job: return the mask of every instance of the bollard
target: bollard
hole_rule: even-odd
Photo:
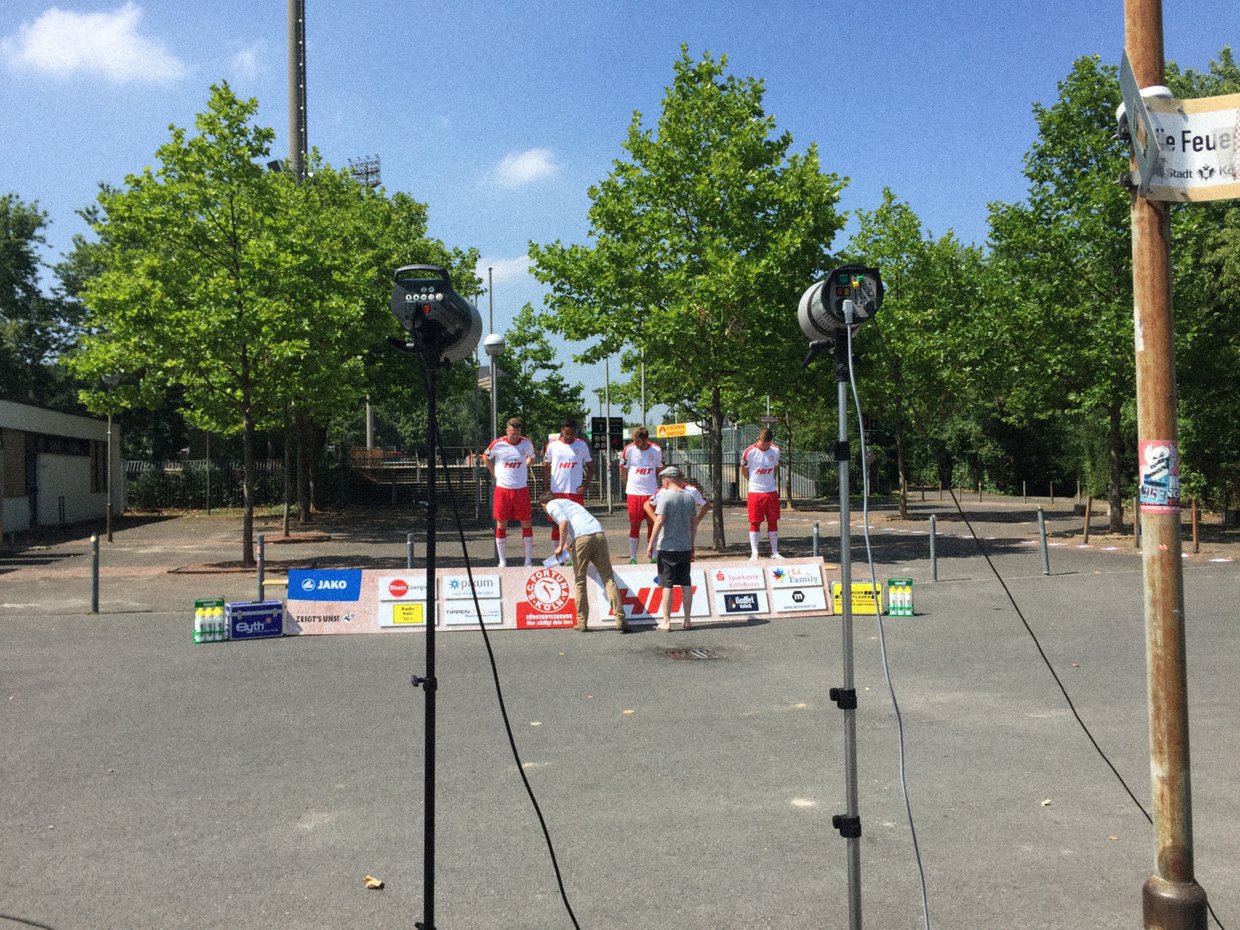
[[[265,535],[260,533],[257,537],[257,601],[261,603],[264,599],[265,552]]]
[[[929,519],[929,538],[930,550],[931,578],[933,582],[938,582],[936,547],[936,537],[937,533],[936,522],[936,516],[932,514]]]
[[[979,481],[978,488],[978,501],[981,502],[983,498],[983,485],[981,481]]]
[[[1027,482],[1022,479],[1022,499],[1024,503],[1027,503]]]
[[[414,566],[414,534],[408,532],[406,539],[406,566],[407,570],[412,570]]]
[[[1038,508],[1037,512],[1043,567],[1043,575],[1050,575],[1049,555],[1044,512],[1042,508]]]
[[[1084,517],[1083,544],[1089,544],[1090,525],[1091,515],[1092,496],[1085,500]]]
[[[1049,499],[1050,505],[1054,505],[1054,483],[1052,480],[1049,485]]]
[[[93,534],[90,538],[91,544],[91,613],[99,614],[99,538],[97,534]]]
[[[1081,480],[1078,477],[1077,482],[1076,502],[1081,504],[1082,494]]]
[[[820,553],[820,521],[815,521],[813,525],[812,536],[812,554],[814,557],[818,557]]]

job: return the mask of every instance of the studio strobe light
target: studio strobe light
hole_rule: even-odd
[[[474,350],[482,333],[481,318],[476,308],[453,289],[448,269],[434,265],[407,265],[395,270],[391,311],[412,340],[390,339],[398,349],[418,355],[422,362],[427,394],[427,483],[426,600],[425,607],[426,653],[425,676],[412,676],[412,684],[423,689],[425,697],[423,920],[414,924],[420,930],[436,930],[434,919],[435,824],[435,747],[436,704],[435,635],[436,601],[435,589],[437,497],[436,482],[436,455],[439,445],[437,418],[437,369],[469,357]]]

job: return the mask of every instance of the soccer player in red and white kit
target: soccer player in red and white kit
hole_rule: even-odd
[[[660,446],[650,442],[647,427],[639,426],[631,431],[631,442],[622,449],[620,460],[620,475],[625,484],[630,527],[629,536],[629,564],[636,564],[640,535],[641,524],[646,521],[648,543],[653,522],[645,511],[644,505],[659,487],[658,473],[663,467],[663,456]]]
[[[525,566],[532,566],[532,513],[530,492],[528,482],[528,466],[535,460],[535,451],[532,442],[522,435],[522,421],[515,417],[507,421],[505,434],[491,442],[484,454],[484,461],[495,482],[493,513],[496,522],[495,536],[499,567],[506,567],[506,538],[508,521],[517,520],[521,522]]]
[[[585,496],[595,472],[589,445],[576,436],[576,421],[567,417],[562,424],[560,436],[547,443],[543,459],[544,483],[554,498],[566,498],[584,506]],[[551,537],[552,541],[558,543],[559,537],[559,526],[552,520],[553,525]]]
[[[743,452],[740,459],[741,472],[749,480],[747,502],[751,553],[750,560],[759,559],[759,541],[761,524],[765,518],[772,559],[783,559],[778,550],[778,523],[780,511],[780,503],[776,485],[780,458],[780,448],[772,444],[773,434],[770,429],[764,428],[759,431],[758,440]]]

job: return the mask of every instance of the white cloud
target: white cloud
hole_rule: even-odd
[[[536,181],[552,176],[558,172],[558,167],[550,150],[542,148],[533,148],[520,152],[512,152],[504,157],[494,172],[496,180],[501,186],[512,189],[526,186]]]
[[[112,12],[79,13],[51,7],[31,23],[23,23],[13,35],[0,39],[0,55],[13,67],[64,78],[78,74],[99,75],[118,83],[138,81],[162,82],[180,78],[186,71],[186,67],[157,40],[138,33],[142,12],[134,2],[127,2]]]
[[[242,49],[234,54],[231,59],[231,72],[240,80],[252,81],[268,71],[266,63],[270,55],[267,42],[260,40],[247,47]]]
[[[475,272],[482,281],[485,289],[488,279],[488,268],[490,268],[492,277],[496,284],[504,284],[524,280],[530,273],[530,259],[525,255],[512,258],[481,258],[475,268]]]

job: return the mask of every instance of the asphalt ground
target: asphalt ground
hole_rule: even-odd
[[[423,693],[409,684],[425,663],[423,636],[327,636],[193,646],[189,635],[194,597],[253,598],[254,573],[207,570],[239,558],[239,520],[220,515],[127,520],[101,554],[100,615],[89,614],[89,542],[75,533],[0,558],[0,928],[406,928],[423,919]],[[843,679],[839,618],[776,619],[670,633],[491,632],[500,681],[525,770],[545,814],[573,910],[582,928],[848,927],[845,843],[830,825],[844,806],[843,717],[826,694]],[[1142,884],[1154,868],[1153,830],[1085,737],[999,584],[949,502],[917,503],[911,522],[876,511],[871,532],[878,578],[913,577],[918,616],[884,619],[887,655],[903,718],[908,782],[934,927],[1139,928]],[[1094,536],[1084,549],[1069,504],[1047,502],[1051,574],[1043,576],[1032,503],[966,503],[968,515],[1097,741],[1146,807],[1150,793],[1140,558],[1129,537]],[[540,830],[509,750],[481,635],[438,636],[436,928],[570,928]],[[1217,527],[1185,564],[1196,872],[1224,926],[1240,927],[1236,621],[1240,579],[1234,539]],[[863,924],[881,929],[922,927],[916,863],[900,790],[896,717],[886,687],[875,618],[855,620]],[[268,546],[272,578],[281,564],[403,566],[409,521],[399,514],[354,510],[319,521],[328,540]],[[781,549],[806,556],[816,521],[827,561],[838,559],[838,521],[828,509],[789,513],[781,525]],[[747,555],[742,510],[728,509],[729,553]],[[938,512],[938,583],[931,581],[925,517]],[[866,574],[859,514],[854,514],[854,578]],[[468,531],[474,558],[493,558],[487,530]],[[620,514],[603,518],[619,555],[624,533]],[[445,528],[438,544],[444,565],[461,559]],[[717,658],[676,660],[666,653],[691,645]],[[365,890],[364,875],[384,879],[384,890]]]

